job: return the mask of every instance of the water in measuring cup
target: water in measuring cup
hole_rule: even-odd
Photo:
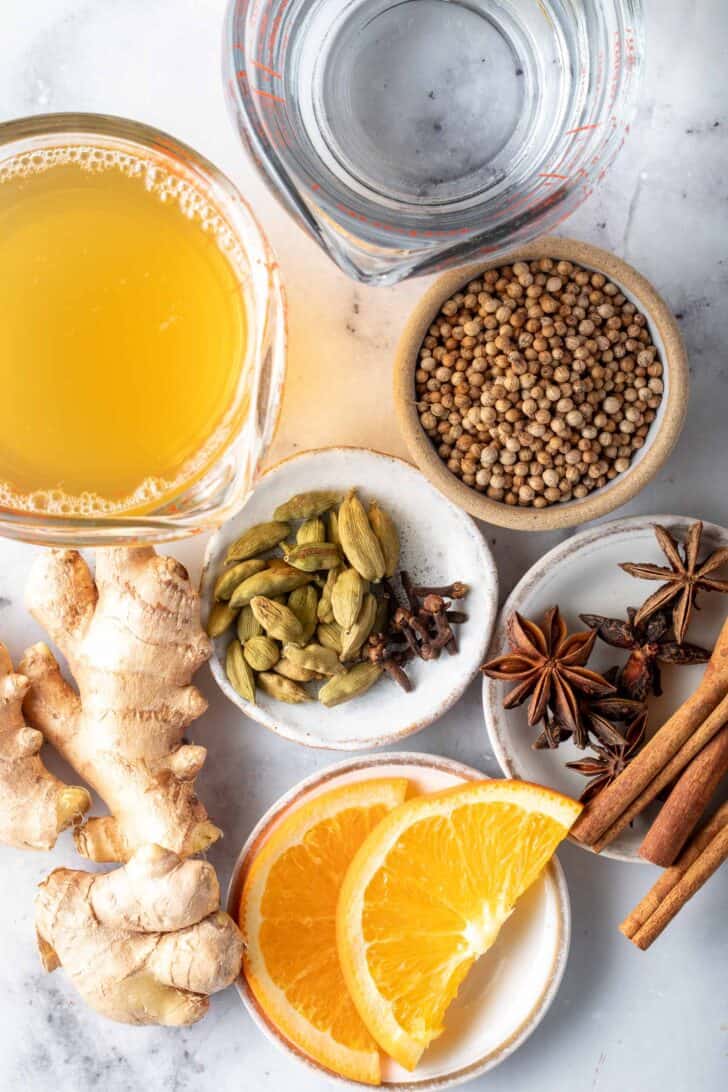
[[[342,187],[373,203],[423,210],[474,204],[510,176],[541,125],[549,125],[539,93],[539,71],[554,60],[537,54],[528,25],[514,16],[514,5],[496,0],[405,0],[396,4],[388,0],[323,0],[314,6],[289,42],[290,53],[297,57],[295,88],[301,119],[310,145]]]

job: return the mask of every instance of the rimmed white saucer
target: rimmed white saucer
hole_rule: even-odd
[[[289,706],[258,692],[256,705],[242,699],[227,681],[223,664],[231,632],[217,639],[211,664],[212,674],[225,695],[251,718],[285,738],[307,746],[354,751],[393,743],[423,728],[442,716],[459,698],[480,667],[491,636],[498,603],[497,573],[492,555],[474,521],[444,497],[415,468],[400,459],[366,449],[328,448],[301,453],[280,463],[263,476],[245,508],[221,528],[208,544],[201,583],[203,622],[212,604],[212,589],[228,547],[247,527],[271,519],[275,507],[300,491],[357,488],[363,499],[376,498],[394,519],[401,535],[401,566],[419,581],[432,586],[462,581],[471,587],[462,607],[470,617],[457,631],[459,650],[455,656],[444,654],[436,661],[415,661],[407,668],[414,690],[406,695],[391,679],[383,678],[362,697],[329,710],[316,702]]]
[[[654,515],[629,518],[596,525],[556,546],[527,571],[502,608],[488,655],[490,659],[507,650],[505,621],[513,611],[538,621],[549,607],[558,603],[571,631],[585,628],[578,618],[582,612],[624,618],[628,606],[639,607],[660,585],[630,576],[618,567],[622,561],[668,564],[654,537],[653,524],[661,524],[682,539],[694,519],[675,515]],[[506,776],[534,781],[578,798],[588,781],[564,765],[586,755],[567,740],[556,750],[533,750],[531,745],[538,731],[527,726],[526,705],[506,712],[501,705],[509,685],[485,677],[483,683],[483,706],[486,725],[495,757]],[[664,666],[662,670],[663,695],[648,700],[648,734],[661,725],[698,685],[705,666]],[[694,613],[687,640],[711,649],[727,613],[725,597],[707,594],[700,597],[701,610]],[[602,856],[643,864],[637,850],[658,807],[653,805],[603,851]],[[588,665],[601,672],[624,660],[627,654],[597,641]],[[728,545],[728,529],[706,522],[703,533],[701,556],[720,546]]]
[[[383,1059],[382,1085],[398,1092],[425,1092],[454,1087],[495,1067],[522,1045],[544,1017],[557,992],[566,964],[570,940],[570,903],[565,878],[557,858],[519,902],[492,949],[474,967],[447,1013],[444,1034],[429,1047],[415,1073],[408,1073],[390,1059]],[[392,753],[349,760],[329,767],[297,784],[265,813],[243,847],[235,865],[227,896],[227,910],[237,921],[240,893],[250,863],[282,818],[305,799],[345,782],[377,777],[407,777],[418,792],[434,791],[470,780],[482,780],[485,775],[468,766],[437,756],[414,753]],[[241,976],[236,987],[253,1021],[274,1044],[302,1064],[344,1088],[356,1089],[364,1086],[331,1073],[292,1045],[267,1018]]]

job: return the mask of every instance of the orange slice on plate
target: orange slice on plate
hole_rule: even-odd
[[[429,1043],[442,1033],[445,1013],[473,963],[491,947],[518,899],[539,876],[582,809],[582,805],[546,788],[518,781],[494,780],[467,784],[410,800],[388,814],[361,845],[343,881],[337,912],[338,951],[344,978],[361,1018],[378,1045],[406,1069],[413,1070]]]
[[[367,1084],[380,1084],[380,1059],[377,1044],[367,1030],[351,1000],[340,969],[336,941],[336,909],[340,887],[349,864],[366,837],[390,811],[405,800],[408,780],[396,777],[350,783],[315,796],[294,808],[274,829],[254,859],[244,883],[238,918],[245,941],[243,972],[254,998],[270,1022],[295,1046],[333,1072]]]

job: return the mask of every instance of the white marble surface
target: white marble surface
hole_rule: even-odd
[[[225,0],[3,0],[0,4],[0,120],[30,113],[77,109],[125,114],[165,128],[197,147],[230,173],[254,204],[280,258],[290,298],[290,369],[282,427],[273,454],[345,440],[403,453],[392,420],[389,367],[393,345],[409,306],[423,288],[417,282],[386,290],[363,289],[346,280],[280,211],[255,177],[225,114],[219,71],[220,27]],[[630,144],[600,190],[563,230],[614,249],[653,279],[678,314],[690,355],[693,386],[688,424],[676,451],[657,479],[623,513],[676,512],[728,524],[727,459],[723,444],[728,406],[725,300],[728,283],[728,85],[724,51],[728,12],[723,0],[646,0],[649,61],[641,115]],[[726,872],[707,887],[648,955],[636,952],[619,934],[615,925],[652,882],[654,869],[597,859],[568,846],[561,852],[572,894],[575,927],[568,970],[556,1003],[533,1038],[501,1068],[471,1085],[486,1092],[717,1092],[728,1084],[728,937],[725,924]],[[82,1008],[59,973],[45,977],[35,954],[31,910],[33,887],[54,865],[77,863],[66,838],[51,856],[3,850],[0,924],[0,1089],[122,1092],[143,1087],[179,1091],[201,1089],[316,1092],[326,1086],[282,1057],[257,1033],[232,990],[214,999],[210,1017],[189,1031],[132,1030],[97,1020]],[[280,741],[226,705],[205,671],[201,683],[212,705],[196,734],[211,752],[198,788],[227,835],[210,855],[225,882],[237,850],[260,813],[295,780],[329,762],[329,756]],[[411,741],[415,749],[440,751],[495,773],[482,724],[476,685],[454,711]],[[0,548],[0,634],[16,654],[40,634],[21,607],[22,586],[33,550],[4,543]],[[483,528],[496,553],[503,593],[558,536],[527,536]],[[200,542],[175,550],[194,570],[200,559]],[[324,397],[337,409],[327,418],[305,411]]]

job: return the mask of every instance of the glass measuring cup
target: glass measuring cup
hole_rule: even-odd
[[[225,30],[224,59],[227,92],[240,133],[272,189],[290,212],[348,274],[364,282],[387,283],[459,263],[478,255],[495,256],[556,226],[590,194],[624,142],[634,110],[643,49],[641,0],[230,0]]]
[[[83,515],[74,511],[27,509],[0,504],[0,535],[37,543],[82,546],[167,541],[216,527],[241,506],[249,493],[277,421],[285,369],[285,309],[278,264],[252,212],[229,180],[201,155],[164,133],[131,120],[92,114],[54,114],[23,118],[0,124],[0,172],[13,164],[55,155],[85,154],[89,148],[100,157],[127,157],[150,184],[156,173],[169,180],[170,193],[185,191],[190,197],[187,215],[194,215],[194,202],[204,204],[208,222],[229,262],[233,282],[244,303],[246,336],[242,359],[229,364],[240,373],[225,415],[225,439],[197,477],[172,496],[142,509],[111,515]],[[27,376],[29,399],[41,396],[33,385],[32,360],[16,360]],[[81,309],[90,307],[89,301],[81,300]]]

